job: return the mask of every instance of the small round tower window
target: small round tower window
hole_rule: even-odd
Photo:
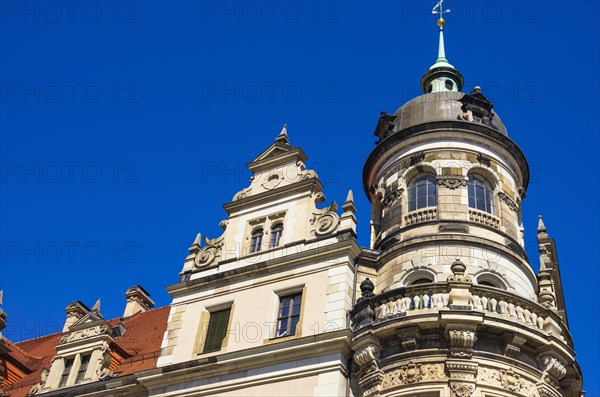
[[[445,80],[445,85],[446,89],[451,90],[454,88],[454,84],[453,84],[452,80]]]

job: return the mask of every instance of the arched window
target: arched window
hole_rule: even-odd
[[[480,274],[476,278],[477,284],[483,286],[498,288],[502,289],[507,290],[508,287],[505,281],[500,277],[495,274],[487,273],[488,272]]]
[[[431,270],[423,268],[415,269],[408,272],[406,276],[400,281],[399,286],[403,286],[405,287],[435,282],[436,276]]]
[[[434,282],[430,279],[426,278],[420,278],[410,283],[411,287],[413,285],[417,285],[430,283]]]
[[[408,211],[415,211],[415,210],[436,205],[436,179],[434,175],[428,174],[417,176],[411,180],[408,186]]]
[[[493,196],[493,189],[486,180],[479,176],[471,175],[468,181],[468,201],[469,207],[473,208],[493,214],[494,213]]]
[[[263,229],[262,228],[258,228],[252,232],[251,238],[250,253],[252,253],[259,252],[261,249],[263,233]]]
[[[279,246],[283,231],[283,223],[279,223],[271,227],[270,247],[273,248]]]

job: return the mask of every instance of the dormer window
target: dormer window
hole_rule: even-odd
[[[251,238],[250,253],[255,253],[260,251],[261,249],[263,233],[264,233],[262,228],[258,228],[252,232]]]
[[[91,359],[91,354],[79,354],[64,360],[64,368],[62,372],[58,386],[60,388],[66,387],[82,383],[86,379],[86,375]]]

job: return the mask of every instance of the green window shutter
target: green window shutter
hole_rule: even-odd
[[[231,309],[230,308],[210,313],[210,316],[207,334],[204,346],[203,353],[206,353],[220,350],[224,339],[227,333],[229,320]]]

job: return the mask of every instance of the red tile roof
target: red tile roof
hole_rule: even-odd
[[[127,329],[123,335],[115,338],[116,349],[112,352],[113,362],[110,366],[116,377],[128,375],[143,370],[154,368],[160,353],[160,348],[164,333],[166,329],[170,306],[148,311],[124,319],[118,318],[108,321],[113,326],[120,323]],[[32,386],[40,382],[41,368],[50,368],[50,363],[56,352],[56,347],[60,340],[61,332],[17,343],[7,342],[11,351],[7,355],[7,376],[1,386],[7,397],[26,397]],[[118,350],[127,352],[127,357],[123,357]]]

